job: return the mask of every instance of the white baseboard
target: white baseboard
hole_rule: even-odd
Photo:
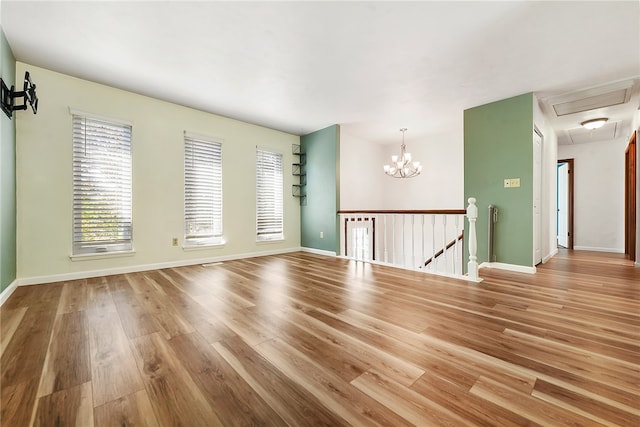
[[[495,262],[484,262],[480,264],[479,268],[492,268],[511,271],[520,273],[535,274],[536,272],[536,267],[523,266],[519,265],[503,263]]]
[[[636,268],[640,268],[640,262],[635,262],[634,267]]]
[[[558,248],[555,248],[552,252],[543,258],[542,261],[543,264],[547,262],[554,256],[557,254],[558,254]]]
[[[593,251],[599,252],[620,253],[624,253],[624,249],[616,248],[604,248],[598,247],[578,246],[574,246],[574,250]]]
[[[18,283],[17,279],[16,279],[6,287],[2,293],[0,293],[0,305],[1,307],[4,303],[11,295],[14,292],[18,285]]]
[[[295,252],[301,251],[300,247],[285,249],[239,254],[228,255],[196,259],[190,259],[142,265],[138,265],[106,269],[57,274],[53,275],[22,278],[16,280],[19,286],[40,284],[82,279],[120,274],[130,273],[191,265],[212,263],[232,260],[249,258]]]
[[[304,252],[306,252],[321,255],[329,256],[334,257],[336,256],[336,252],[335,252],[324,250],[317,249],[313,248],[303,247],[300,249]]]

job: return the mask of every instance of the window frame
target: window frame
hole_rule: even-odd
[[[260,243],[267,242],[275,242],[284,240],[285,223],[284,218],[284,157],[283,153],[270,148],[256,146],[256,242]],[[276,218],[279,209],[280,216],[274,221],[279,223],[280,227],[271,227],[277,229],[271,233],[267,229],[268,227],[261,226],[261,222],[269,222],[269,218],[265,216],[261,218],[261,197],[263,200],[267,195],[261,194],[261,180],[260,182],[261,172],[269,172],[262,169],[260,165],[264,160],[264,156],[279,159],[279,170],[273,169],[280,174],[272,178],[275,182],[271,191],[276,199],[272,201],[273,206],[272,210]],[[263,185],[268,183],[262,182]]]
[[[201,135],[185,131],[183,138],[184,159],[183,168],[183,248],[187,249],[203,247],[220,246],[225,244],[223,233],[224,231],[223,213],[224,205],[223,197],[224,192],[223,185],[224,181],[223,176],[223,139]],[[209,145],[213,146],[212,150],[213,156],[210,160],[216,161],[215,151],[219,153],[219,163],[212,166],[213,171],[208,171],[219,179],[217,183],[213,181],[210,191],[214,192],[219,191],[217,195],[213,194],[214,200],[211,214],[212,220],[212,231],[210,235],[204,236],[199,236],[188,233],[188,206],[187,172],[188,150],[187,145],[188,141],[202,145]],[[219,200],[219,207],[216,212],[215,202],[216,196]],[[219,231],[216,230],[216,221],[219,221]],[[199,151],[200,155],[204,155],[204,151]]]
[[[111,118],[69,108],[69,112],[71,116],[72,163],[71,168],[72,175],[71,258],[101,257],[133,253],[134,230],[133,223],[133,122]],[[111,165],[122,165],[123,160],[129,164],[124,174],[119,174],[116,180],[106,184],[102,189],[106,191],[113,191],[113,187],[127,186],[124,191],[109,194],[109,196],[121,199],[125,201],[114,208],[118,213],[118,221],[123,225],[114,227],[110,232],[123,234],[122,238],[116,239],[94,240],[83,238],[82,222],[78,222],[84,212],[81,201],[82,195],[80,189],[83,175],[86,180],[88,172],[82,171],[82,167],[94,167],[104,175]],[[110,153],[112,157],[122,157],[117,160],[112,160],[108,163],[100,160],[88,161],[81,157],[82,149],[87,154],[87,144],[90,140],[95,146],[90,150],[92,154],[99,155],[101,143],[103,149],[108,143],[115,142],[120,144],[121,148]],[[116,133],[120,132],[120,137],[114,136],[111,140],[103,134],[111,132],[108,129]],[[87,136],[88,124],[93,130],[94,135],[88,140]],[[80,126],[81,131],[76,131],[76,126]],[[124,169],[118,168],[119,173]]]

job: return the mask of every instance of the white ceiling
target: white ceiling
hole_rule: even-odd
[[[529,1],[471,2],[212,2],[149,2],[40,2],[3,0],[0,7],[2,27],[17,60],[30,64],[191,107],[296,134],[305,134],[338,122],[353,135],[379,143],[399,143],[398,128],[408,127],[407,141],[432,138],[445,134],[462,134],[463,109],[532,91],[543,100],[615,81],[637,78],[640,74],[640,3],[636,1],[575,2]],[[578,126],[589,111],[552,121],[559,132]],[[629,121],[639,105],[637,90],[619,122]]]

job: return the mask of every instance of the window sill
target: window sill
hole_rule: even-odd
[[[225,246],[226,242],[224,241],[220,243],[203,244],[197,245],[192,245],[182,246],[183,251],[189,252],[190,251],[194,251],[211,249],[222,248]]]
[[[274,239],[264,240],[257,240],[256,243],[259,244],[265,244],[280,243],[285,241],[285,240],[284,236],[283,238]]]
[[[70,255],[69,257],[73,262],[80,261],[98,260],[105,259],[125,257],[135,256],[135,251],[131,250],[132,251],[118,251],[110,252],[94,253],[74,255]]]

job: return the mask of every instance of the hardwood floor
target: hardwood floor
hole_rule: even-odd
[[[1,395],[1,426],[234,426],[239,425],[355,426],[576,425],[640,426],[640,272],[620,255],[563,251],[532,275],[481,269],[482,283],[476,284],[436,276],[303,253],[230,261],[209,266],[193,266],[18,288],[0,309]]]

